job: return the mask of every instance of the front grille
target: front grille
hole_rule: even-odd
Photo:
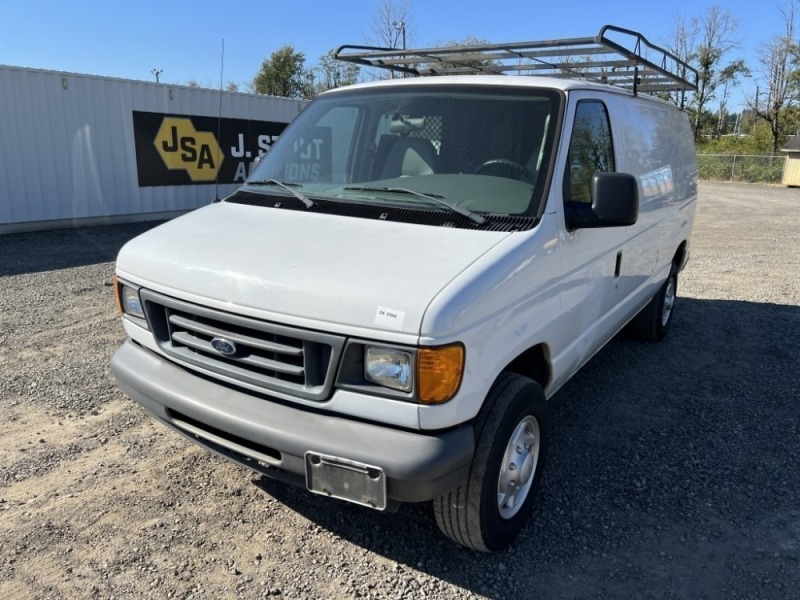
[[[311,400],[323,400],[329,397],[344,339],[336,336],[284,326],[207,308],[146,290],[140,292],[148,322],[161,349],[169,356],[182,364],[201,368],[205,371],[268,391],[276,391]],[[236,348],[229,354],[222,354],[211,343],[215,341],[224,340]]]

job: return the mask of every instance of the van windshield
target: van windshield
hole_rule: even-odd
[[[245,191],[306,197],[308,208],[316,201],[333,200],[346,203],[423,208],[430,211],[457,212],[480,224],[484,215],[536,216],[543,197],[552,154],[561,96],[552,90],[503,86],[402,86],[391,88],[360,89],[332,93],[316,99],[289,126],[251,174],[244,187]]]

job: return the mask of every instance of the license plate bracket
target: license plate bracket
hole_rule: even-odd
[[[306,485],[308,490],[314,493],[333,497],[378,510],[385,510],[387,505],[386,478],[384,471],[379,467],[338,457],[312,452],[306,452],[305,457]]]

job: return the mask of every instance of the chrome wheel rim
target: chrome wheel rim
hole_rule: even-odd
[[[500,516],[505,519],[509,519],[516,515],[522,507],[531,489],[539,458],[540,448],[540,433],[538,421],[535,417],[528,415],[516,427],[509,440],[502,460],[497,491],[497,503]]]
[[[670,277],[667,282],[667,286],[665,292],[664,299],[661,322],[662,326],[666,326],[669,321],[676,299],[675,281],[674,277]]]

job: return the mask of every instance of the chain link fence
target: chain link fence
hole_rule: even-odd
[[[761,183],[782,183],[788,157],[784,156],[760,155],[733,155],[711,154],[698,154],[698,177],[703,180],[730,181]]]

